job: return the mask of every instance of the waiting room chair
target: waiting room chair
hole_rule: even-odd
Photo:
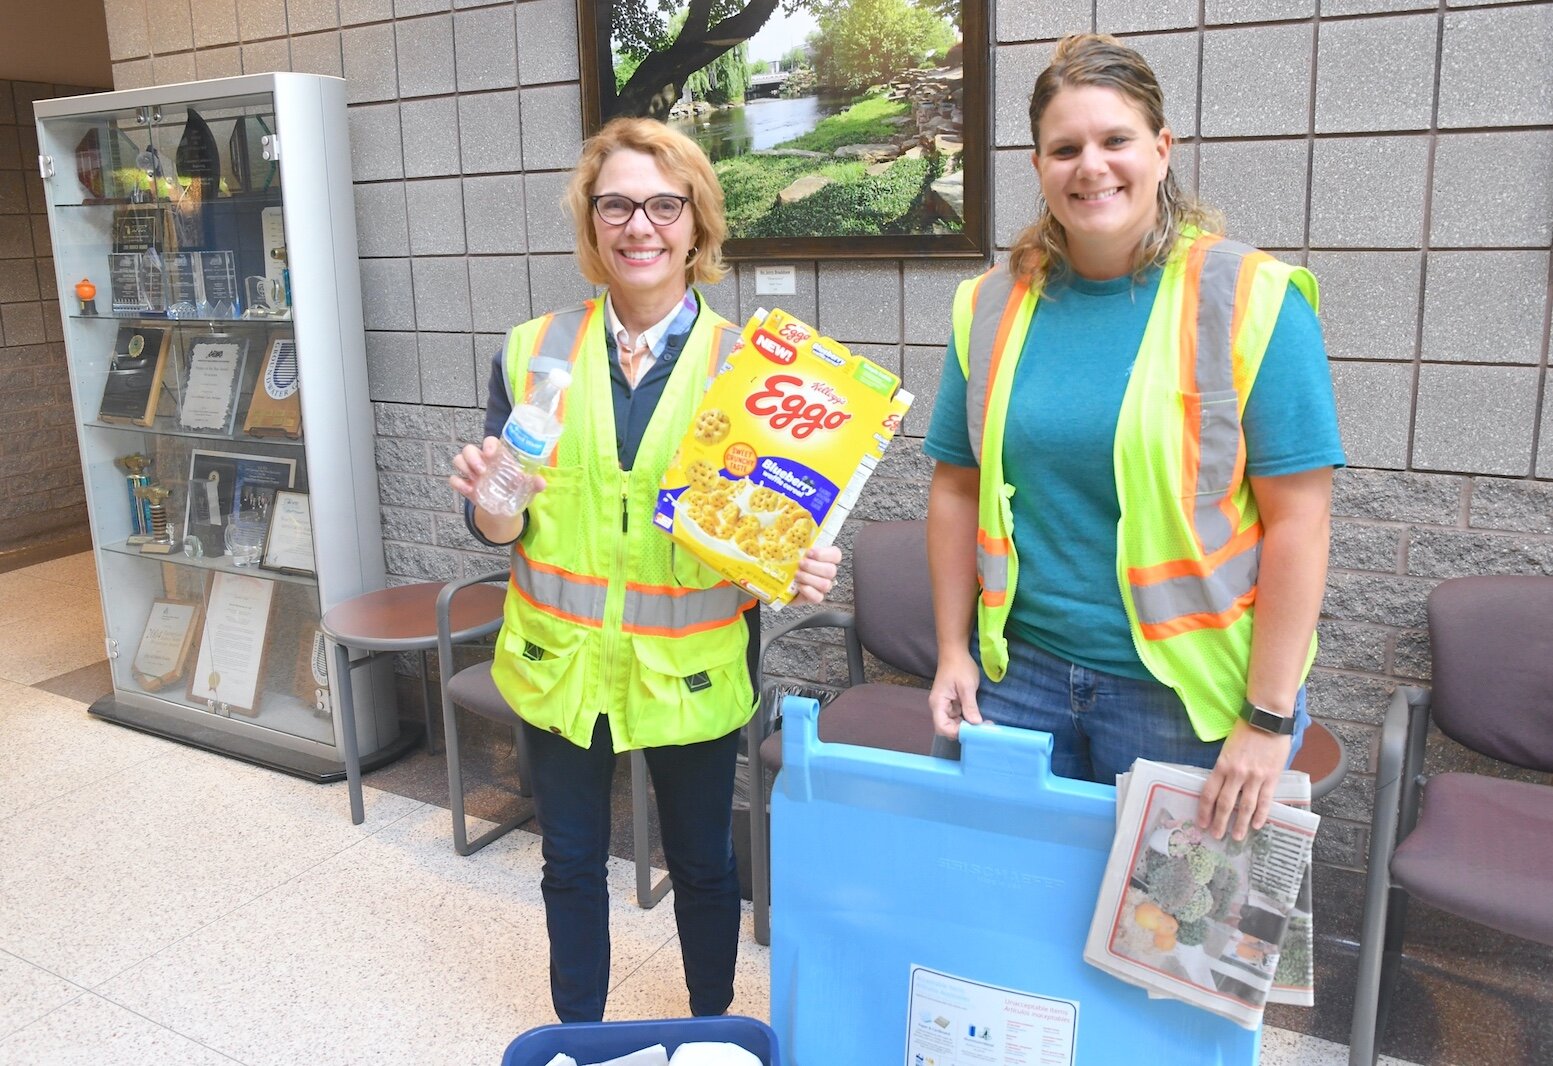
[[[1523,769],[1553,772],[1553,576],[1487,576],[1450,579],[1433,589],[1427,605],[1433,658],[1432,689],[1398,688],[1381,730],[1355,1005],[1350,1041],[1350,1066],[1372,1066],[1384,1035],[1389,1003],[1402,961],[1406,906],[1410,895],[1441,910],[1515,936],[1553,946],[1553,787],[1473,773],[1424,774],[1426,745],[1431,721],[1448,737],[1476,752]]]
[[[453,635],[450,628],[450,604],[459,590],[480,583],[507,583],[510,571],[502,569],[446,585],[437,600],[438,653],[441,669],[441,694],[454,844],[459,855],[468,856],[532,818],[533,813],[511,817],[471,840],[468,835],[456,710],[460,706],[512,730],[518,767],[520,796],[532,797],[528,754],[518,717],[494,683],[489,659],[453,673]],[[639,750],[630,753],[637,900],[640,907],[650,909],[669,891],[670,883],[666,874],[654,884],[650,861],[646,761]],[[459,634],[465,641],[487,636],[501,627],[501,617],[487,627]]]
[[[937,648],[927,556],[925,520],[872,522],[859,528],[851,556],[854,610],[822,609],[774,628],[762,638],[759,677],[764,678],[768,654],[776,642],[796,631],[815,628],[842,628],[848,661],[848,687],[824,705],[819,718],[820,740],[916,754],[956,757],[957,744],[935,737],[926,689],[890,683],[865,683],[863,649],[892,668],[931,683],[937,667]],[[766,771],[779,772],[782,758],[779,722],[767,723],[765,714],[757,713],[747,728],[751,787],[750,849],[751,889],[757,942],[769,944],[769,828],[764,813]],[[1293,767],[1310,775],[1313,800],[1332,792],[1346,774],[1347,756],[1339,738],[1319,723],[1311,722]]]

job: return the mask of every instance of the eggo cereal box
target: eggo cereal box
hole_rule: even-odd
[[[654,522],[708,566],[768,604],[778,608],[793,598],[797,564],[807,548],[831,544],[913,400],[894,374],[825,337],[784,311],[758,312],[743,329],[741,342],[707,390],[692,426],[662,480]]]

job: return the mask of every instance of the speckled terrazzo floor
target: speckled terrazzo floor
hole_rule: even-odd
[[[469,859],[452,852],[445,808],[382,786],[414,791],[386,770],[368,779],[365,825],[350,825],[343,785],[318,786],[92,719],[85,707],[107,684],[90,558],[84,554],[0,574],[0,1064],[335,1063],[495,1064],[513,1035],[553,1020],[548,1001],[537,836],[515,831]],[[685,1008],[671,907],[636,908],[630,864],[612,860],[613,1018],[676,1016]],[[1343,1045],[1285,1030],[1267,1029],[1262,1061],[1270,1066],[1346,1063]],[[753,942],[746,912],[734,1011],[762,1017],[767,1014],[767,951]]]

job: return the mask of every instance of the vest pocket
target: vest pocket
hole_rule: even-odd
[[[701,634],[693,638],[637,636],[632,641],[634,656],[627,704],[632,747],[691,743],[717,738],[746,723],[752,711],[753,691],[745,661],[747,627],[742,617],[726,627],[728,633]]]
[[[498,652],[492,667],[493,678],[499,689],[521,717],[537,727],[571,737],[583,703],[582,696],[587,677],[583,650],[587,635],[582,630],[542,632],[553,627],[537,626],[533,632],[522,634],[509,626],[502,631]]]
[[[1223,496],[1231,486],[1240,445],[1241,425],[1238,393],[1233,389],[1200,392],[1181,392],[1181,400],[1187,421],[1185,428],[1189,439],[1195,437],[1198,447],[1198,466],[1195,496]]]

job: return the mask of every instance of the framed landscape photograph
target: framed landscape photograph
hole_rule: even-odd
[[[987,0],[578,0],[584,119],[589,133],[619,114],[655,117],[694,138],[709,155],[725,194],[730,234],[724,252],[730,259],[985,256],[989,250]]]

